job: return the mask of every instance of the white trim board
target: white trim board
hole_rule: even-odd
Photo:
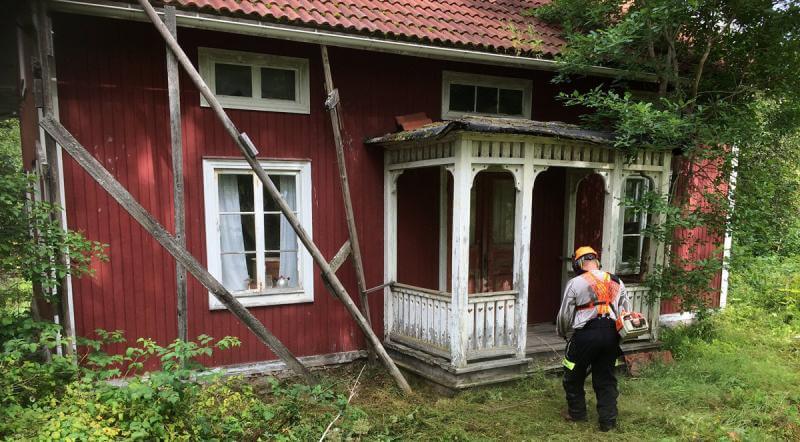
[[[222,281],[219,242],[219,228],[217,220],[218,208],[217,170],[226,170],[244,174],[252,174],[249,164],[244,160],[203,159],[203,178],[207,261],[209,272]],[[299,277],[302,282],[301,288],[278,290],[272,292],[254,293],[250,292],[232,293],[246,307],[279,305],[314,302],[314,271],[312,258],[308,250],[298,241],[298,269]],[[291,174],[297,176],[296,187],[298,218],[310,237],[313,230],[311,166],[310,161],[284,160],[258,160],[262,167],[270,174]],[[262,195],[258,190],[260,183],[254,176],[255,213],[263,212],[261,205]],[[209,310],[222,310],[226,308],[214,295],[208,292]],[[260,216],[255,216],[257,224]],[[257,250],[257,258],[261,261]],[[259,273],[264,269],[258,269]]]
[[[382,38],[348,34],[311,28],[285,25],[259,20],[180,10],[176,10],[177,23],[181,27],[215,30],[219,31],[340,47],[436,59],[551,71],[556,71],[559,67],[557,62],[553,60],[518,56],[447,47],[433,46],[409,42],[389,40]],[[111,1],[51,0],[51,9],[64,12],[138,21],[148,21],[142,9],[137,5]],[[630,74],[621,70],[597,66],[587,68],[585,74],[606,77],[624,77],[632,80],[655,83],[657,79],[655,75]],[[159,14],[163,14],[163,8],[155,8]]]
[[[237,364],[213,368],[211,371],[223,373],[226,376],[248,376],[268,374],[284,374],[288,376],[294,375],[282,360],[277,359],[273,360],[250,363]],[[299,357],[298,359],[306,368],[317,368],[343,364],[366,358],[367,354],[367,350],[357,350],[351,351]]]

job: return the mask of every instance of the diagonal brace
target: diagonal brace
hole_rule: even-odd
[[[65,127],[49,116],[40,121],[40,126],[105,190],[157,241],[251,331],[295,372],[300,375],[310,384],[316,384],[316,379],[305,366],[297,360],[293,354],[214,277],[143,207],[135,199],[114,176],[79,143]]]

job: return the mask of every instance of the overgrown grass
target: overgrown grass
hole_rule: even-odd
[[[307,387],[263,377],[247,382],[219,379],[203,385],[188,381],[192,377],[178,369],[136,380],[120,390],[99,382],[73,381],[63,390],[36,389],[41,397],[26,405],[19,401],[3,413],[8,419],[0,425],[0,435],[13,439],[51,439],[53,435],[92,435],[93,439],[165,438],[172,440],[317,440],[339,411],[342,415],[328,435],[327,440],[499,440],[612,441],[671,440],[800,440],[800,259],[761,259],[737,263],[732,282],[729,308],[693,326],[664,332],[662,339],[675,356],[674,364],[650,366],[639,377],[620,376],[619,429],[609,434],[596,431],[593,393],[587,381],[590,423],[565,423],[558,413],[565,405],[560,378],[541,374],[513,383],[471,390],[449,398],[416,381],[413,395],[402,397],[379,365],[367,368],[352,404],[347,405],[346,398],[362,362],[323,373],[321,386]]]
[[[581,424],[565,423],[558,414],[565,404],[559,378],[540,375],[515,383],[465,392],[453,398],[444,398],[418,384],[414,395],[408,398],[398,396],[387,379],[378,373],[370,377],[376,381],[363,387],[355,402],[367,415],[372,428],[367,438],[379,440],[595,440],[800,440],[800,313],[800,260],[771,258],[739,263],[733,276],[729,308],[697,325],[664,332],[664,341],[677,360],[669,366],[652,366],[638,377],[620,376],[619,429],[610,434],[596,432],[593,394],[587,381],[591,422]]]

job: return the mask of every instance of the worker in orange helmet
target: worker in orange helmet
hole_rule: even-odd
[[[572,258],[573,266],[576,276],[567,283],[557,319],[558,334],[568,340],[563,363],[565,369],[563,382],[568,408],[562,412],[562,416],[569,421],[587,421],[584,383],[591,366],[592,384],[596,396],[600,430],[608,431],[616,427],[618,389],[614,369],[616,360],[621,353],[619,346],[620,339],[615,324],[618,315],[630,311],[630,302],[623,283],[618,277],[601,270],[598,253],[589,246],[577,248]]]

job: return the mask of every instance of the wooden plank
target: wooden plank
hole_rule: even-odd
[[[184,196],[183,165],[183,155],[179,79],[179,67],[175,58],[171,51],[167,47],[166,57],[169,111],[170,121],[171,154],[173,178],[174,220],[175,239],[181,246],[186,247]],[[176,262],[176,300],[178,338],[185,341],[188,339],[187,294],[186,269],[178,262]],[[174,6],[164,6],[164,21],[172,36],[177,38],[177,28]]]
[[[361,313],[334,272],[332,272],[324,256],[300,222],[293,210],[284,199],[273,182],[254,156],[254,147],[244,135],[239,132],[186,54],[158,17],[156,12],[147,0],[138,0],[147,16],[166,42],[192,81],[206,100],[233,140],[256,175],[266,188],[267,192],[276,204],[314,260],[322,271],[324,279],[335,296],[342,302],[357,324],[403,392],[410,393],[411,389],[407,381],[387,353],[366,319]]]
[[[61,124],[50,117],[46,117],[39,125],[58,142],[65,151],[105,190],[158,242],[243,323],[249,329],[296,373],[304,377],[307,382],[316,383],[315,378],[265,326],[254,316],[215,278],[145,209],[136,200]]]
[[[351,244],[349,240],[344,243],[331,260],[329,264],[333,273],[337,271],[351,253]]]
[[[338,95],[333,83],[327,46],[321,44],[321,52],[325,82],[325,88],[329,96],[335,95],[336,101],[329,109],[337,156],[337,162],[342,193],[354,267],[356,271],[358,288],[360,293],[361,310],[368,324],[371,324],[368,298],[366,294],[366,284],[359,240],[350,191],[342,133],[341,106]]]

